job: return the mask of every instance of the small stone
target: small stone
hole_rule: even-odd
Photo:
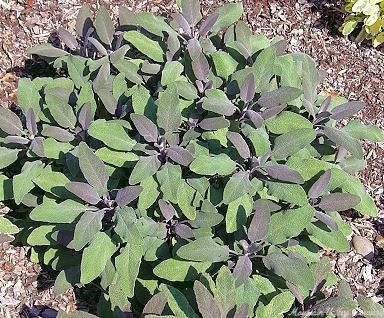
[[[357,253],[363,256],[365,259],[370,260],[373,258],[374,254],[374,247],[371,241],[364,237],[360,236],[354,236],[352,240],[352,244]]]

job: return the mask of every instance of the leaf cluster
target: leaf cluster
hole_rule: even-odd
[[[328,260],[319,258],[321,248],[345,252],[349,250],[348,236],[353,232],[337,213],[352,208],[371,217],[377,214],[375,205],[354,173],[366,167],[359,139],[384,141],[383,130],[353,121],[341,129],[335,128],[337,122],[362,110],[363,103],[321,96],[316,92],[321,77],[312,59],[301,53],[285,54],[285,40],[278,38],[269,41],[264,35],[253,34],[247,25],[239,19],[243,12],[241,3],[226,4],[203,19],[198,1],[179,1],[180,11],[168,18],[147,13],[134,13],[121,6],[116,27],[102,6],[94,18],[87,5],[80,10],[76,24],[77,37],[62,29],[58,30],[64,47],[58,48],[45,44],[32,48],[29,53],[36,54],[65,71],[66,77],[21,79],[18,88],[18,103],[22,115],[0,108],[0,199],[13,203],[24,211],[0,218],[0,232],[10,235],[18,233],[17,240],[32,247],[31,260],[46,264],[59,272],[55,282],[55,292],[59,294],[73,287],[95,283],[103,290],[98,309],[99,317],[124,317],[129,313],[142,313],[147,317],[165,316],[190,317],[282,317],[298,303],[304,311],[352,310],[357,306],[351,297],[324,300],[320,291],[324,285],[335,283]],[[72,314],[60,313],[59,317],[72,317]]]
[[[384,42],[384,0],[346,0],[342,8],[347,15],[340,29],[343,35],[348,35],[357,30],[359,30],[355,41],[360,42],[366,39],[372,40],[372,43],[375,48]]]

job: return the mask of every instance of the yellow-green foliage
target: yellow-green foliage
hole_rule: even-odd
[[[374,47],[376,47],[384,42],[384,0],[346,0],[343,9],[348,15],[339,30],[345,35],[348,35],[353,32],[356,28],[361,28],[360,32],[357,37],[358,42],[364,39],[371,39]]]

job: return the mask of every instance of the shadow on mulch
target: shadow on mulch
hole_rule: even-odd
[[[32,55],[32,59],[27,59],[24,61],[24,65],[20,66],[15,66],[10,68],[6,70],[6,74],[10,72],[21,78],[27,77],[33,79],[39,77],[51,77],[55,78],[63,76],[61,71],[54,68],[52,64],[50,64],[41,58],[37,55]],[[56,32],[51,32],[47,42],[53,45],[54,47],[61,48],[61,43]]]
[[[384,246],[378,246],[378,243],[375,248],[376,249],[375,256],[376,262],[374,265],[375,268],[379,269],[384,269]],[[384,237],[384,220],[379,218],[377,218],[373,220],[372,221],[373,226],[377,232],[377,234],[383,237]],[[380,282],[380,291],[381,289],[380,295],[384,295],[384,276],[383,278]]]
[[[329,31],[329,35],[334,38],[344,37],[339,30],[344,21],[346,14],[341,11],[342,5],[346,2],[341,0],[301,0],[313,4],[310,11],[314,12],[318,12],[320,14],[320,18],[314,23],[314,27],[318,29],[326,29]],[[356,42],[356,44],[360,47],[371,49],[372,48],[372,44],[371,40],[364,40],[360,43]],[[347,37],[353,42],[354,42],[361,28],[357,28]],[[375,49],[384,53],[384,46],[381,46]],[[280,0],[283,1],[288,1],[286,0]]]
[[[320,29],[325,28],[329,30],[329,35],[333,37],[338,37],[342,36],[339,30],[339,28],[342,24],[344,20],[345,14],[341,12],[341,7],[344,1],[338,0],[307,0],[307,2],[313,4],[310,11],[320,13],[320,18],[315,22],[314,27]]]
[[[97,304],[101,295],[101,291],[93,285],[91,284],[83,288],[74,287],[75,301],[74,306],[77,310],[81,311],[83,310],[92,314],[96,314],[97,310]],[[46,318],[56,318],[58,311],[46,305],[38,305],[28,306],[24,304],[21,309],[19,313],[21,318],[33,318],[37,317]],[[37,291],[42,292],[51,288],[54,284],[58,272],[54,271],[48,266],[41,264],[41,271],[37,278]]]

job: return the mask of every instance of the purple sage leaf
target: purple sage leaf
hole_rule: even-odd
[[[90,102],[86,102],[81,108],[79,112],[78,119],[79,122],[83,130],[87,130],[89,127],[92,121],[92,113],[91,104]]]
[[[257,102],[261,107],[269,108],[284,104],[286,104],[300,96],[302,94],[302,90],[292,87],[284,86],[269,92],[262,93],[260,97]]]
[[[332,101],[332,100],[331,96],[328,96],[322,103],[320,106],[319,111],[318,109],[318,114],[325,112],[327,112],[328,109]]]
[[[64,129],[59,127],[52,126],[48,126],[44,128],[41,133],[42,135],[47,137],[51,137],[59,141],[64,142],[69,142],[73,140],[74,140],[74,136],[71,133]]]
[[[287,106],[286,104],[282,104],[284,105],[279,105],[265,110],[260,113],[262,118],[265,120],[274,116],[278,114],[284,110]]]
[[[194,38],[193,38],[188,41],[187,48],[189,54],[192,60],[194,60],[198,58],[201,53],[202,55],[202,49],[198,40]]]
[[[246,113],[246,115],[248,118],[252,123],[255,128],[259,128],[262,127],[264,120],[262,116],[259,113],[252,110],[247,110]]]
[[[29,108],[26,114],[26,125],[28,130],[30,134],[34,136],[37,135],[38,131],[37,126],[35,113],[33,109],[31,108]]]
[[[251,156],[250,151],[248,145],[244,139],[240,134],[236,132],[228,131],[226,135],[228,139],[234,146],[238,152],[240,156],[244,159],[248,159]]]
[[[320,208],[325,211],[342,211],[350,209],[359,204],[361,200],[360,197],[349,193],[333,193],[323,196],[319,204],[319,208]]]
[[[250,73],[246,78],[242,85],[241,84],[240,92],[240,96],[241,100],[245,103],[248,103],[253,100],[255,93],[255,84],[254,77],[253,73]]]
[[[320,176],[318,180],[315,181],[308,191],[308,197],[311,198],[318,198],[327,187],[331,178],[331,170],[327,170],[324,174]]]
[[[167,297],[165,293],[163,292],[159,292],[154,295],[146,304],[142,312],[144,316],[147,315],[162,315],[162,314],[167,303]]]
[[[216,12],[215,12],[211,14],[201,23],[198,33],[199,32],[200,37],[205,37],[211,29],[216,22],[219,16],[220,15]]]
[[[330,216],[322,212],[318,211],[315,212],[315,217],[320,221],[328,226],[331,230],[335,230],[336,231],[338,230],[338,226],[335,220]]]
[[[100,6],[99,10],[97,12],[95,19],[94,25],[98,36],[101,41],[105,44],[110,46],[112,43],[114,36],[115,29],[113,23],[109,14],[105,8],[104,6]]]
[[[330,118],[334,119],[335,120],[340,120],[342,119],[351,117],[365,107],[365,103],[358,101],[351,101],[335,107],[336,108],[332,109]]]
[[[64,28],[60,26],[58,29],[58,33],[60,37],[60,38],[64,43],[70,50],[76,50],[78,46],[78,43],[76,39],[69,31]]]
[[[189,25],[194,26],[198,23],[201,18],[200,7],[200,1],[198,0],[183,0],[181,4],[182,13],[184,17],[189,24]]]
[[[173,19],[183,31],[185,34],[190,35],[191,35],[191,29],[190,25],[186,19],[185,20],[184,16],[177,12],[172,15]]]
[[[97,193],[95,189],[93,187],[86,183],[80,182],[70,182],[65,185],[66,189],[84,201],[89,203],[93,205],[95,205],[100,201],[100,197]]]
[[[249,239],[251,242],[255,242],[264,239],[267,234],[270,221],[270,217],[271,215],[270,211],[258,209],[256,209],[248,229],[247,235]]]
[[[174,146],[167,149],[167,156],[173,160],[175,162],[184,166],[188,166],[193,160],[193,156],[192,155],[188,150],[178,146]]]
[[[4,144],[8,144],[13,143],[26,145],[30,143],[30,140],[24,137],[18,136],[6,136],[4,139]]]
[[[85,37],[89,30],[93,25],[92,20],[93,14],[88,5],[83,5],[85,6],[82,6],[78,13],[76,21],[76,33],[77,33],[79,37]]]
[[[173,218],[173,217],[176,213],[176,211],[174,207],[169,203],[161,199],[158,202],[160,210],[162,214],[167,221]]]
[[[234,318],[239,318],[248,317],[249,308],[249,304],[244,303],[237,307],[236,306],[236,311],[233,317]]]
[[[275,179],[294,183],[303,184],[304,180],[302,176],[296,171],[283,164],[274,164],[270,166],[268,166],[265,168],[269,176],[270,176]]]
[[[210,68],[209,64],[207,59],[203,53],[200,53],[196,58],[192,60],[192,69],[196,78],[199,80],[207,80],[209,74]]]
[[[193,232],[191,228],[188,226],[184,224],[178,223],[175,227],[175,233],[183,239],[190,239],[195,237]]]
[[[219,305],[212,295],[210,291],[204,285],[204,284],[197,280],[194,282],[193,289],[196,298],[196,302],[200,313],[203,317],[218,318],[222,317]]]
[[[42,137],[35,137],[32,141],[30,145],[30,150],[38,156],[40,157],[44,157],[45,155],[44,147],[43,142],[44,138]]]
[[[119,190],[118,191],[116,195],[115,202],[120,206],[125,206],[132,202],[133,201],[138,198],[143,189],[143,186],[139,186],[135,185],[137,186],[128,186],[123,188]]]
[[[130,117],[135,126],[139,133],[146,141],[151,142],[157,142],[158,136],[158,132],[157,127],[151,120],[146,117],[142,115],[132,113]]]
[[[252,263],[248,256],[247,255],[243,255],[241,256],[240,256],[237,262],[233,271],[233,276],[235,277],[236,281],[236,287],[237,287],[243,284],[249,277],[252,273]]]

